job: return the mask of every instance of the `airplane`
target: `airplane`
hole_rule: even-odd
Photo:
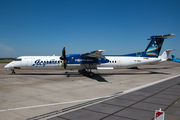
[[[22,70],[32,70],[51,69],[59,70],[62,69],[67,69],[71,70],[75,69],[80,71],[83,73],[88,73],[89,77],[94,77],[94,73],[90,70],[95,69],[113,69],[124,68],[128,68],[141,65],[144,64],[158,64],[156,63],[167,61],[169,53],[173,50],[165,50],[161,56],[159,56],[160,51],[162,47],[164,40],[165,39],[169,37],[175,36],[175,34],[165,34],[167,35],[162,35],[150,36],[150,42],[146,49],[142,52],[138,52],[130,54],[122,55],[104,55],[101,53],[105,50],[98,50],[92,51],[88,53],[82,54],[70,54],[66,55],[66,53],[65,46],[62,51],[62,56],[54,56],[56,55],[50,56],[23,56],[19,57],[5,66],[4,68],[12,71],[12,74],[15,74],[15,70],[17,69]]]
[[[172,61],[177,62],[179,62],[180,64],[180,59],[176,58],[174,55],[170,55],[172,56]]]

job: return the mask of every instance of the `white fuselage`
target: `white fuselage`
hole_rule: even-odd
[[[101,53],[105,50],[97,50],[93,51],[83,54],[72,54],[66,55],[65,47],[63,47],[62,54],[62,56],[33,56],[25,56],[19,57],[15,60],[4,67],[6,69],[12,70],[12,73],[15,74],[14,69],[27,69],[31,70],[38,69],[76,69],[80,70],[85,69],[90,69],[90,76],[93,76],[91,69],[107,69],[126,68],[138,66],[144,64],[155,64],[159,62],[167,61],[169,53],[173,50],[165,50],[161,56],[159,56],[160,51],[164,40],[165,39],[169,37],[176,36],[173,34],[168,34],[166,35],[152,36],[147,40],[151,40],[145,51],[124,55],[104,55]]]
[[[79,69],[77,70],[86,69],[112,69],[123,68],[127,68],[137,66],[144,64],[157,63],[162,60],[159,58],[154,58],[136,57],[117,56],[105,56],[109,61],[108,63],[92,64],[67,64],[67,69]],[[23,57],[19,57],[14,61],[13,61],[5,66],[4,68],[8,69],[9,70],[13,69],[32,70],[39,69],[37,70],[44,69],[53,69],[57,70],[60,69],[64,69],[64,65],[60,59],[58,58],[61,56],[21,56]]]

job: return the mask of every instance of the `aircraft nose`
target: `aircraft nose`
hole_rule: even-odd
[[[5,69],[9,69],[10,67],[10,65],[8,64],[4,66]]]

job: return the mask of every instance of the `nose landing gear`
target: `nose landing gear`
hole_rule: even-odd
[[[10,70],[12,71],[12,74],[16,74],[14,70],[15,69]]]

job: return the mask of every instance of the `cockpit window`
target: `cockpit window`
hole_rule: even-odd
[[[16,59],[13,61],[22,61],[22,59]]]

